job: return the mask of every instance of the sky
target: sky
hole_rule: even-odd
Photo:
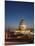
[[[33,21],[34,17],[34,4],[31,2],[22,2],[10,1],[5,1],[5,26],[7,27],[11,27],[9,26],[14,27],[18,27],[19,25],[20,19],[23,18],[24,18],[25,22],[26,20],[27,27],[30,27],[28,28],[33,27],[33,23],[34,19]]]

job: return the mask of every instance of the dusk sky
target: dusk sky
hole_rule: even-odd
[[[28,27],[33,27],[33,23],[34,15],[34,4],[31,2],[18,2],[10,1],[6,1],[5,4],[5,24],[7,28],[9,26],[14,27],[18,27],[20,20],[20,18],[24,18],[24,19],[26,22]]]

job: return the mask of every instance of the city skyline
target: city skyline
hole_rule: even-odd
[[[8,27],[8,26],[11,27],[9,26],[14,27],[12,26],[17,27],[19,26],[20,19],[23,18],[24,18],[25,22],[26,20],[27,25],[30,29],[30,27],[33,27],[34,22],[33,24],[34,18],[34,4],[31,2],[22,2],[10,1],[5,1],[5,26]]]

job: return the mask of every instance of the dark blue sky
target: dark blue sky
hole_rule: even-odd
[[[29,2],[25,3],[27,2],[16,2],[10,1],[6,1],[5,4],[5,18],[6,22],[5,20],[6,27],[11,26],[12,27],[13,26],[18,27],[20,20],[20,18],[24,18],[28,26],[29,27],[33,27],[33,21],[34,17],[33,19],[34,15],[34,7],[33,3]]]

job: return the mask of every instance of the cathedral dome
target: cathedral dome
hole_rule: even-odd
[[[24,20],[25,19],[21,19],[21,20],[19,24],[19,29],[22,30],[26,29],[26,24]]]

